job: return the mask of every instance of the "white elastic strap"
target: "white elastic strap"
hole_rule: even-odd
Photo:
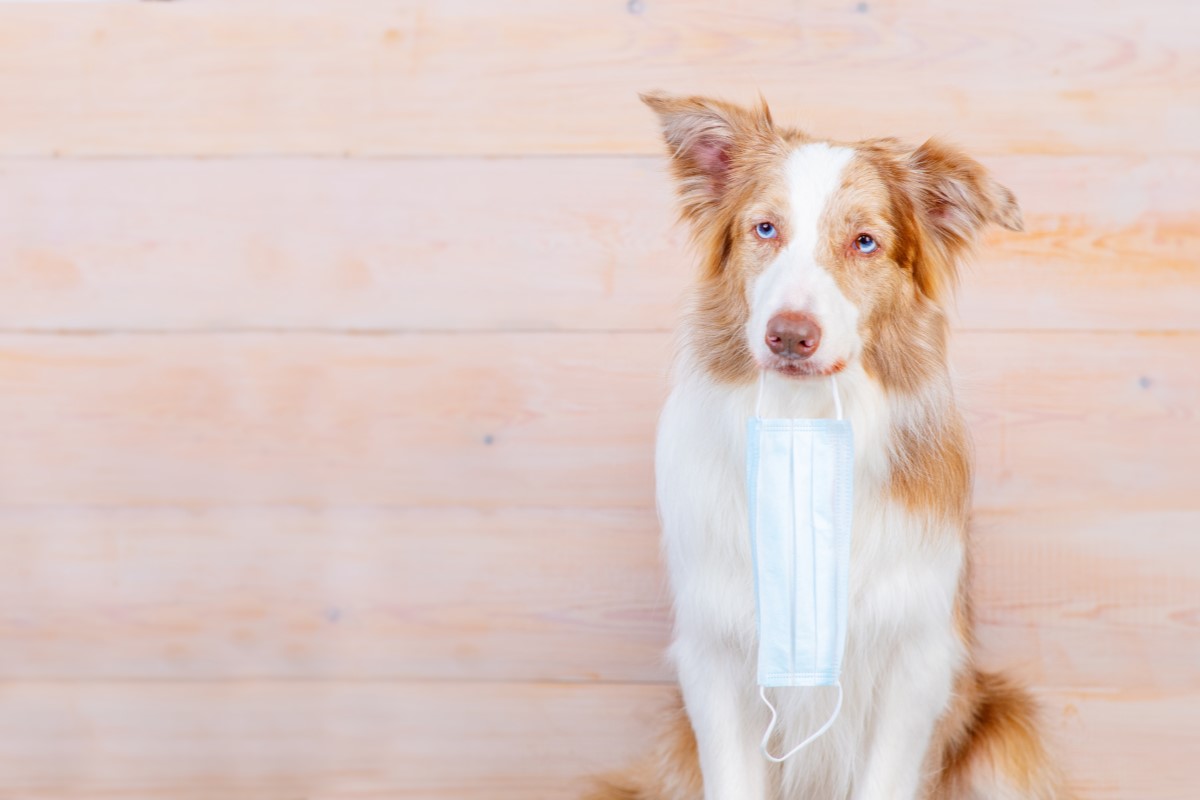
[[[799,744],[782,756],[778,757],[772,756],[768,750],[768,743],[777,722],[777,712],[775,708],[767,698],[765,692],[765,687],[760,686],[759,694],[762,700],[771,711],[771,721],[762,739],[760,746],[761,751],[768,760],[774,763],[781,763],[789,758],[821,736],[832,726],[840,712],[843,700],[843,690],[840,681],[836,683],[838,690],[838,698],[836,706],[831,716],[824,725]]]
[[[830,377],[833,393],[837,420],[842,420],[843,416],[842,405],[835,375],[831,374]]]

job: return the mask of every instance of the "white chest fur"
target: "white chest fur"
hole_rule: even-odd
[[[964,556],[956,536],[930,535],[928,520],[915,516],[887,497],[892,407],[883,392],[860,370],[851,369],[839,376],[846,416],[854,426],[856,459],[849,626],[843,673],[846,698],[841,717],[830,732],[779,770],[768,770],[756,746],[767,719],[756,694],[754,597],[745,490],[745,434],[756,396],[754,387],[720,387],[696,371],[684,370],[662,413],[657,446],[657,492],[664,547],[675,603],[676,625],[672,652],[698,740],[709,800],[735,796],[762,781],[762,797],[774,796],[782,789],[808,797],[869,797],[870,773],[862,771],[873,750],[887,744],[875,712],[880,692],[904,693],[904,668],[938,676],[933,689],[913,693],[917,703],[948,695],[950,681],[963,656],[952,627],[953,602]],[[764,396],[764,416],[832,417],[832,397],[827,381],[771,378]],[[798,688],[776,692],[781,715],[779,747],[801,740],[827,717],[834,699],[831,690]]]

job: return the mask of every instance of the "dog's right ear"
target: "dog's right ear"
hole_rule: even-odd
[[[717,206],[730,187],[735,164],[742,153],[773,136],[773,122],[764,100],[753,111],[722,101],[697,96],[677,97],[655,92],[640,95],[641,99],[658,115],[663,135],[672,159],[672,170],[678,182],[683,215],[696,221]]]

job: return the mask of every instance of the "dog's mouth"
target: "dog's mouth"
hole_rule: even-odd
[[[762,368],[790,378],[797,378],[827,377],[845,370],[846,364],[842,359],[827,363],[808,359],[798,359],[776,358],[772,357],[760,365]]]

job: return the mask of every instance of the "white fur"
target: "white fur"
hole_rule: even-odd
[[[811,361],[819,371],[827,371],[836,362],[848,363],[860,350],[857,309],[841,292],[829,271],[818,262],[818,254],[824,244],[821,239],[820,220],[829,199],[842,184],[844,171],[854,154],[853,149],[817,143],[800,146],[790,156],[785,167],[790,209],[787,230],[787,243],[749,288],[751,314],[746,326],[748,345],[761,366],[766,366],[774,360],[765,340],[767,326],[772,316],[785,311],[806,312],[814,318],[822,330],[821,345]]]
[[[953,604],[964,556],[957,535],[938,535],[936,520],[917,517],[887,497],[889,436],[896,416],[910,413],[868,377],[857,359],[857,312],[817,260],[817,220],[840,180],[848,155],[823,145],[805,145],[794,154],[787,167],[793,178],[792,242],[754,285],[749,336],[754,347],[763,340],[756,327],[778,310],[791,308],[817,314],[826,333],[821,344],[847,357],[847,367],[838,376],[846,414],[855,429],[855,493],[849,628],[842,674],[846,702],[830,732],[781,766],[770,765],[758,749],[769,716],[757,695],[754,594],[745,491],[745,428],[754,408],[755,387],[717,385],[685,349],[677,365],[674,386],[661,417],[657,447],[657,496],[676,611],[672,654],[697,740],[707,800],[761,800],[781,798],[911,800],[919,790],[921,768],[935,722],[949,700],[952,678],[965,656],[953,628]],[[822,724],[832,710],[835,692],[828,688],[769,689],[781,713],[774,750],[786,750]],[[771,374],[766,382],[764,416],[831,417],[832,403],[827,380],[787,378]]]

